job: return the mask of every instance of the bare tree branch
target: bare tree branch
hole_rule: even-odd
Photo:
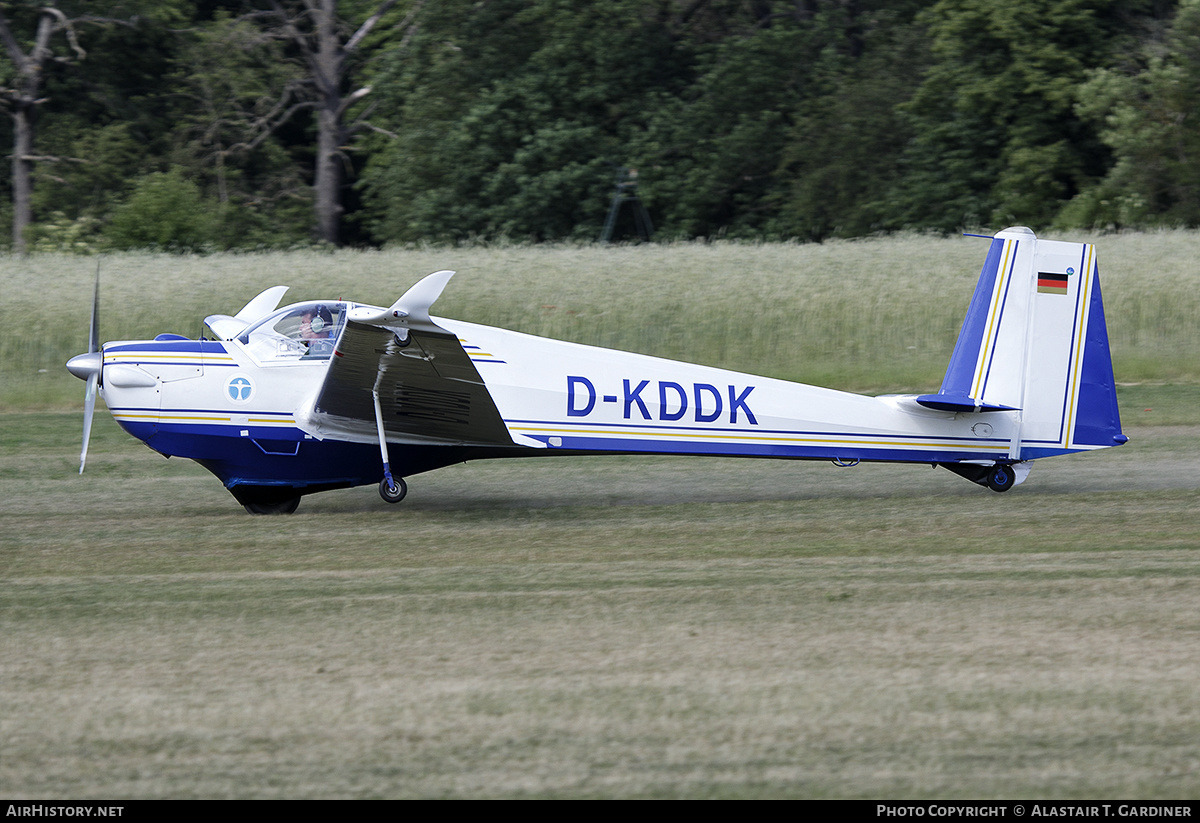
[[[343,50],[347,53],[354,51],[362,41],[389,10],[396,5],[397,0],[385,0],[377,9],[374,14],[369,17],[349,39],[343,46]],[[419,2],[414,7],[401,25],[407,25],[423,3]]]
[[[350,129],[356,133],[364,130],[368,130],[388,137],[392,139],[398,139],[401,137],[396,133],[379,127],[367,121],[357,121]]]
[[[25,57],[24,53],[12,33],[2,9],[0,9],[0,39],[9,55],[9,58],[19,70],[24,64]]]
[[[295,113],[307,109],[313,109],[317,105],[316,101],[303,101],[293,105],[287,109],[268,127],[258,129],[254,137],[249,140],[236,143],[229,146],[226,153],[232,153],[236,151],[251,151],[258,147],[280,127],[290,119]]]
[[[336,117],[341,120],[350,106],[369,95],[371,91],[371,87],[363,87],[350,94],[343,98],[336,110]]]
[[[73,24],[62,11],[52,6],[47,6],[42,9],[42,13],[54,16],[58,20],[58,24],[50,33],[54,31],[60,30],[64,31],[70,46],[80,60],[86,58],[86,52],[79,44]]]

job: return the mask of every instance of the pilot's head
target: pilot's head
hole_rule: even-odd
[[[329,309],[322,303],[311,309],[306,309],[303,314],[300,328],[303,336],[307,338],[327,338],[332,328],[332,315]]]

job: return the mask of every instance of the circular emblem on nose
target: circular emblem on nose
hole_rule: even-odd
[[[238,374],[232,377],[228,380],[226,388],[228,398],[235,403],[244,403],[249,401],[253,397],[254,391],[254,386],[251,380],[247,376]]]

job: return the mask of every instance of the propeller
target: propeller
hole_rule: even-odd
[[[77,377],[86,380],[83,432],[79,474],[83,473],[86,461],[94,412],[96,395],[103,363],[103,355],[100,349],[98,319],[100,270],[98,263],[92,306],[89,335],[89,346],[88,353],[73,357],[66,365],[68,370]]]

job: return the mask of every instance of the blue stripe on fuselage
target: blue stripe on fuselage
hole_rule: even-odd
[[[939,449],[935,447],[921,450],[909,448],[868,447],[851,445],[832,445],[826,446],[759,443],[704,443],[643,439],[612,438],[563,434],[555,435],[561,443],[551,449],[600,452],[724,456],[761,457],[784,459],[859,459],[864,461],[925,463],[954,462],[965,460],[995,460],[1002,456],[998,450],[976,452],[963,448]],[[536,436],[537,440],[548,441],[549,436]]]
[[[131,351],[217,354],[227,354],[224,344],[218,341],[202,340],[171,340],[169,341],[144,341],[119,345],[105,345],[104,350],[105,354]]]

